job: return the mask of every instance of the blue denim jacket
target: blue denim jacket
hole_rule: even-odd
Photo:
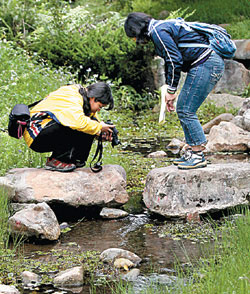
[[[150,22],[148,29],[148,34],[151,38],[155,46],[155,50],[157,55],[165,59],[165,66],[166,84],[168,85],[168,89],[175,91],[178,85],[179,80],[181,71],[187,72],[192,67],[193,67],[211,53],[211,49],[203,48],[178,48],[178,43],[192,43],[209,44],[207,38],[203,35],[195,31],[186,25],[185,26],[185,21],[177,19],[172,19],[164,21],[152,19]]]

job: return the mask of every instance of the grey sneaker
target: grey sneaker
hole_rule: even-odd
[[[184,162],[178,164],[178,168],[181,169],[189,169],[202,168],[207,166],[207,162],[202,151],[197,152],[191,151],[191,155],[189,159]]]
[[[183,157],[177,158],[179,159],[174,159],[172,163],[175,165],[177,165],[181,163],[183,163],[190,159],[190,158],[192,155],[192,151],[191,149],[187,149],[182,156]]]

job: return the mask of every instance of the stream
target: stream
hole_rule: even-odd
[[[140,271],[140,276],[145,277],[155,274],[158,278],[162,274],[175,276],[175,271],[174,266],[177,259],[183,266],[191,261],[198,260],[202,254],[205,247],[213,245],[211,241],[207,243],[197,242],[185,238],[181,239],[176,239],[170,236],[162,236],[159,234],[160,228],[166,224],[166,219],[161,219],[144,211],[143,213],[137,214],[131,214],[123,219],[109,220],[105,220],[97,218],[91,219],[84,219],[78,223],[68,223],[71,229],[69,232],[62,234],[58,242],[45,244],[24,243],[24,253],[27,258],[34,258],[34,254],[38,251],[47,252],[51,250],[63,250],[72,251],[76,250],[85,251],[96,251],[101,252],[109,248],[121,248],[132,252],[138,255],[143,260],[139,267]],[[157,150],[159,146],[154,146],[155,140],[145,142],[137,139],[131,144],[127,146],[125,150],[140,152],[144,156],[150,152]],[[242,161],[249,161],[249,155],[241,153],[227,154],[208,155],[208,159],[211,163],[215,162]],[[52,287],[47,286],[45,290],[39,290],[40,293],[77,293],[84,294],[91,293],[88,286],[70,290],[66,289],[56,289]],[[160,141],[163,146],[167,143],[168,139]],[[138,285],[140,289],[145,280]],[[32,292],[24,290],[24,294]],[[144,293],[135,291],[134,293]],[[133,146],[136,146],[134,151]]]
[[[141,264],[138,268],[140,269],[140,277],[152,276],[156,279],[162,275],[175,275],[174,264],[177,258],[181,264],[185,264],[194,259],[198,260],[202,253],[202,248],[200,244],[189,240],[173,240],[173,238],[160,236],[153,228],[157,227],[157,231],[163,224],[162,221],[150,217],[146,214],[130,215],[125,218],[117,220],[104,220],[98,219],[88,220],[84,220],[72,228],[70,232],[63,234],[57,243],[40,245],[25,243],[25,255],[32,258],[33,254],[38,250],[43,252],[47,252],[51,250],[63,250],[72,251],[76,250],[85,251],[92,250],[101,252],[106,249],[115,247],[131,251],[139,256],[142,260]],[[52,293],[77,293],[84,294],[91,293],[88,286],[72,289],[63,289],[63,292],[58,292],[58,289],[53,289],[52,284],[51,287],[45,287],[47,292],[49,289]],[[146,286],[152,282],[145,282],[145,278],[136,282],[136,287],[142,288],[143,284]],[[25,291],[22,293],[31,293]]]

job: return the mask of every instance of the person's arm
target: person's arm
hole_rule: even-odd
[[[166,83],[168,86],[168,93],[173,94],[175,93],[179,82],[181,71],[183,63],[182,56],[178,48],[174,39],[176,32],[175,33],[172,27],[174,25],[167,22],[155,28],[155,30],[152,36],[152,39],[155,45],[156,53],[160,56],[165,59],[165,67]]]

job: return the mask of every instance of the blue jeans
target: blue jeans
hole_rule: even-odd
[[[196,114],[198,109],[219,80],[222,76],[224,72],[224,60],[218,55],[213,51],[209,58],[203,63],[191,69],[188,73],[184,84],[178,97],[177,105],[176,110],[182,127],[184,132],[186,143],[191,146],[195,146],[207,143],[206,142],[206,138],[204,132]]]

